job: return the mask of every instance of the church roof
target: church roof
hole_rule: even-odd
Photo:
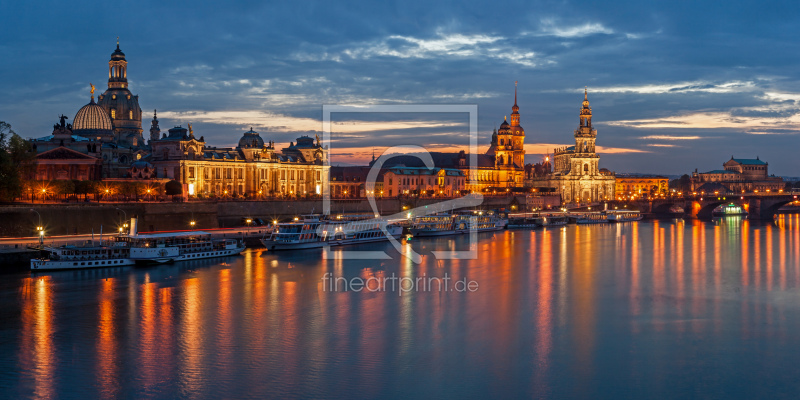
[[[738,175],[739,173],[740,172],[725,170],[713,170],[703,173],[704,174],[733,174]]]
[[[238,143],[239,148],[261,148],[264,146],[264,142],[259,133],[254,131],[251,126],[251,129],[243,134]]]
[[[61,146],[56,148],[40,153],[34,157],[37,159],[64,160],[86,159],[99,160],[98,158],[90,156],[68,148],[63,146]]]
[[[113,124],[105,109],[97,104],[92,96],[90,103],[84,106],[77,112],[73,121],[73,130],[105,130],[109,131],[113,130]]]
[[[766,163],[765,162],[760,160],[761,159],[738,159],[732,158],[731,160],[743,165],[766,165]]]
[[[55,136],[53,135],[49,135],[43,137],[30,139],[31,141],[36,142],[46,142],[53,141]],[[94,140],[81,136],[75,135],[71,135],[71,139],[76,142],[90,142]]]

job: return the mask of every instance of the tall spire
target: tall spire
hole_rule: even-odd
[[[519,82],[515,81],[515,89],[514,104],[512,107],[511,119],[510,123],[512,127],[518,127],[520,122],[519,120],[520,116],[519,111],[519,107],[517,104],[517,87],[518,83]]]
[[[592,111],[588,99],[588,89],[589,88],[585,87],[584,98],[580,112],[580,124],[579,126],[583,127],[587,127],[591,128]]]

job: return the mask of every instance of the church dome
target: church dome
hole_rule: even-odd
[[[95,102],[93,96],[91,102],[80,109],[75,116],[73,122],[73,131],[77,134],[81,134],[81,131],[108,131],[109,134],[113,129],[112,121],[104,109]]]
[[[239,140],[238,145],[239,148],[262,148],[264,144],[263,140],[260,136],[258,132],[254,132],[252,128],[249,131],[245,132],[241,139]]]

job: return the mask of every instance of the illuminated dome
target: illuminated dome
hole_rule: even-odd
[[[249,131],[245,132],[241,139],[239,140],[238,145],[239,148],[262,148],[264,144],[264,140],[260,137],[258,132],[254,132],[252,128]]]
[[[111,134],[113,129],[112,121],[104,109],[96,103],[92,97],[91,102],[80,109],[75,116],[73,120],[73,133],[83,136],[98,134]]]

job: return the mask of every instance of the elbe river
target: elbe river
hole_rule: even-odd
[[[333,250],[328,256],[321,250],[273,253],[251,248],[241,256],[155,266],[39,273],[18,272],[0,275],[0,398],[54,397],[95,398],[144,397],[169,398],[556,398],[795,398],[800,391],[800,215],[786,215],[771,223],[732,218],[711,221],[667,220],[478,233],[477,259],[437,260],[431,250],[470,249],[469,236],[412,239],[402,245],[423,255],[421,264],[401,255],[388,243],[368,244]],[[349,250],[385,250],[392,258],[383,260],[342,259],[336,255]],[[435,283],[406,291],[419,277]],[[338,279],[339,287],[332,291],[328,277]],[[365,286],[342,287],[360,280]]]

